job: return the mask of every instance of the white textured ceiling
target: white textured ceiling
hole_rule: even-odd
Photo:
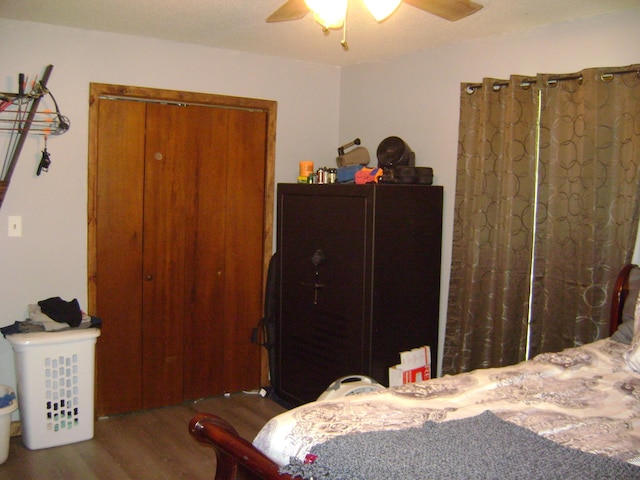
[[[640,0],[474,0],[485,7],[478,12],[457,22],[450,22],[403,3],[387,21],[377,24],[364,8],[360,0],[351,0],[347,20],[348,52],[341,47],[342,30],[334,30],[325,35],[309,14],[301,20],[267,24],[264,19],[283,4],[286,0],[0,0],[0,17],[86,29],[163,39],[340,66],[376,61],[437,46],[462,42],[476,38],[525,30],[540,25],[576,20],[627,9],[640,8]]]

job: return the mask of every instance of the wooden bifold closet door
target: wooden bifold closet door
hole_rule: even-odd
[[[250,332],[262,315],[264,185],[267,121],[265,112],[185,104],[153,103],[122,99],[100,99],[98,118],[96,185],[96,314],[104,319],[103,332],[97,347],[96,407],[99,415],[118,413],[179,403],[188,400],[260,386],[260,348],[250,342]]]

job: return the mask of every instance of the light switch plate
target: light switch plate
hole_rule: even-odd
[[[8,216],[8,237],[22,237],[22,216]]]

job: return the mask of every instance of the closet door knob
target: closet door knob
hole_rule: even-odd
[[[153,279],[153,275],[147,275],[146,278],[147,281],[152,281]]]

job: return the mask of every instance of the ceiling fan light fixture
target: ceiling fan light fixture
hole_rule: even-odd
[[[326,29],[340,28],[345,22],[348,0],[305,0],[305,3],[312,12],[315,20]]]
[[[391,15],[398,7],[402,0],[363,0],[366,6],[370,12],[377,22],[381,22]]]

